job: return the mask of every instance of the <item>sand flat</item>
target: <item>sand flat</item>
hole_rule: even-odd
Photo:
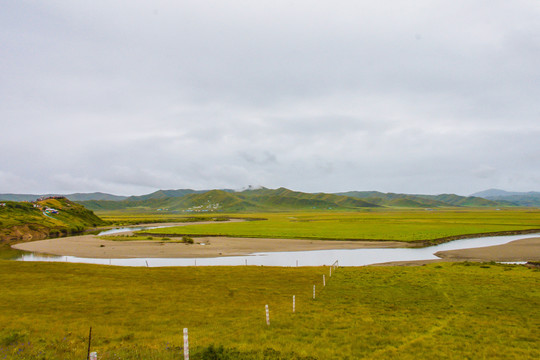
[[[414,244],[390,241],[342,241],[287,239],[208,237],[200,237],[194,238],[196,244],[187,244],[156,240],[124,241],[117,241],[101,239],[94,235],[83,235],[30,242],[13,245],[12,247],[21,250],[63,256],[70,256],[96,258],[184,258],[246,255],[259,252],[304,251],[315,250],[348,249],[377,248],[398,248],[413,247]]]
[[[398,261],[373,264],[376,266],[418,266],[426,264],[441,262],[461,262],[465,261],[478,262],[488,262],[492,261],[499,262],[515,262],[540,261],[540,238],[536,237],[512,241],[506,244],[484,247],[456,250],[441,251],[434,253],[441,259],[408,261]]]

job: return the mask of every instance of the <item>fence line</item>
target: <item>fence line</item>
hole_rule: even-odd
[[[183,328],[183,336],[184,344],[183,348],[184,354],[184,360],[189,360],[189,349],[188,328]],[[91,352],[92,328],[90,326],[88,341],[88,345],[87,360],[97,360],[97,352]],[[332,275],[332,270],[336,270],[339,266],[338,259],[329,267],[329,279]],[[269,310],[269,306],[268,304],[265,305],[266,321],[267,326],[270,326]],[[294,294],[292,297],[292,313],[296,313],[296,297]],[[313,285],[313,299],[316,299],[316,285]],[[323,289],[326,285],[326,278],[323,273]],[[146,262],[147,268],[149,264],[146,260]],[[246,260],[246,266],[247,264],[247,258]],[[298,265],[298,259],[297,262]]]

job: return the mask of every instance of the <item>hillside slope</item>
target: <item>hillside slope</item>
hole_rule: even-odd
[[[86,228],[105,224],[106,223],[92,212],[81,205],[73,202],[65,198],[51,198],[32,203],[26,202],[0,202],[0,243],[6,243],[36,240],[79,232]]]

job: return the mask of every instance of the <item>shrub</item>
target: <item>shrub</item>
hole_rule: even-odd
[[[193,244],[194,242],[193,238],[192,238],[188,236],[183,236],[182,238],[182,242],[186,243],[187,244]]]

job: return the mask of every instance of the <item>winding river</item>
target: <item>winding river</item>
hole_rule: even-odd
[[[430,247],[418,248],[392,248],[323,250],[284,252],[253,253],[247,256],[230,256],[211,258],[146,258],[114,259],[86,258],[70,256],[52,256],[34,253],[21,252],[12,260],[23,261],[44,261],[101,264],[105,265],[128,266],[146,266],[151,267],[174,266],[240,266],[244,265],[265,266],[280,266],[284,267],[301,266],[317,266],[330,265],[337,260],[340,266],[359,266],[396,261],[407,261],[439,259],[434,253],[441,251],[483,247],[503,244],[516,240],[538,236],[539,234],[523,234],[521,235],[495,236],[457,240]],[[123,228],[104,231],[98,235],[104,235],[118,232],[139,230],[142,228]]]

